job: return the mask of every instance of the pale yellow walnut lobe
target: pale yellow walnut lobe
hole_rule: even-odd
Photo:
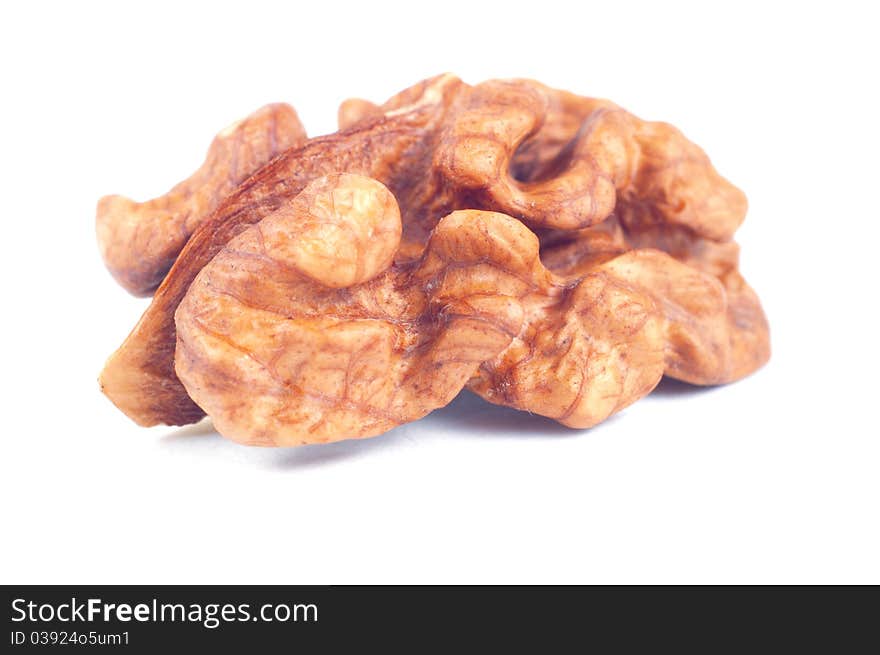
[[[386,187],[373,179],[351,174],[336,174],[317,179],[311,183],[287,206],[281,208],[260,222],[258,230],[268,256],[288,263],[313,280],[328,287],[341,288],[366,282],[385,270],[390,264],[399,245],[401,233],[401,217],[396,201]]]

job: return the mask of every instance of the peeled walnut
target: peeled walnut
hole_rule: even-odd
[[[759,306],[733,267],[721,275],[710,265],[697,267],[722,281],[684,267],[659,252],[626,256],[634,248],[660,248],[690,264],[694,263],[666,248],[658,233],[681,231],[694,235],[689,252],[696,253],[699,243],[725,244],[746,211],[743,194],[716,173],[703,152],[670,126],[643,122],[607,101],[583,98],[524,80],[467,85],[449,74],[416,84],[381,105],[351,100],[340,108],[341,131],[287,150],[224,200],[195,230],[135,330],[108,362],[100,379],[105,393],[128,415],[143,425],[192,423],[204,414],[174,373],[175,327],[172,316],[198,274],[239,234],[277,212],[285,212],[309,183],[325,175],[345,172],[374,178],[391,190],[399,205],[403,230],[390,272],[419,264],[439,219],[456,210],[503,210],[514,218],[478,211],[455,212],[453,224],[465,234],[476,234],[460,224],[472,219],[479,231],[517,218],[538,231],[551,282],[534,282],[536,290],[516,298],[522,307],[527,334],[515,334],[505,351],[484,360],[470,385],[491,400],[552,416],[571,425],[590,425],[650,390],[663,372],[703,384],[734,379],[754,370],[766,357],[766,324]],[[605,345],[593,353],[591,366],[600,367],[605,377],[598,377],[573,355],[547,355],[559,359],[557,370],[581,375],[581,383],[563,377],[544,385],[544,363],[529,355],[533,348],[550,353],[552,336],[576,335],[572,353],[586,354],[584,343]],[[645,317],[644,331],[629,334],[624,326],[597,317],[606,316]],[[664,276],[681,276],[697,296],[691,300],[676,295],[677,286]],[[596,309],[587,321],[577,318],[584,303]],[[627,364],[630,350],[645,356],[642,364]],[[558,406],[576,390],[565,412]],[[629,338],[645,341],[641,347],[629,347]]]
[[[116,195],[104,197],[98,202],[96,224],[99,249],[107,267],[121,285],[134,295],[148,295],[154,291],[170,268],[186,241],[201,221],[246,178],[279,153],[305,140],[305,132],[293,108],[285,104],[271,104],[222,130],[211,143],[205,162],[194,174],[161,197],[141,203]]]

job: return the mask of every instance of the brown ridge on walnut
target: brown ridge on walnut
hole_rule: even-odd
[[[666,374],[694,384],[720,384],[742,378],[766,363],[770,356],[769,327],[759,300],[738,271],[739,247],[731,238],[744,218],[747,206],[744,195],[717,174],[703,151],[685,139],[678,130],[668,124],[643,122],[607,101],[584,97],[550,88],[531,80],[520,81],[542,91],[548,98],[549,107],[540,129],[516,151],[510,165],[515,178],[527,182],[551,177],[566,167],[589,132],[588,127],[609,112],[625,125],[619,132],[637,143],[632,160],[639,171],[630,187],[618,188],[614,214],[590,228],[578,230],[541,230],[542,258],[565,259],[571,264],[587,268],[594,262],[636,247],[660,249],[682,262],[719,279],[727,293],[727,321],[731,344],[730,367],[726,374],[684,376],[668,370]]]
[[[286,104],[270,104],[226,128],[217,135],[211,144],[205,161],[195,173],[163,196],[141,203],[116,195],[102,197],[97,206],[96,226],[99,249],[107,267],[120,284],[132,294],[142,296],[151,294],[161,282],[189,237],[201,221],[246,178],[278,154],[306,140],[305,132],[294,109]]]
[[[625,225],[671,223],[690,227],[702,236],[718,240],[729,239],[745,217],[747,206],[745,195],[716,172],[705,153],[670,124],[644,121],[608,101],[580,97],[527,80],[489,81],[473,88],[448,126],[434,159],[441,173],[459,192],[470,189],[473,205],[506,212],[527,222],[530,226],[568,230],[594,226],[615,212]]]
[[[554,284],[522,300],[526,317],[523,330],[504,353],[484,363],[469,387],[487,400],[548,416],[574,428],[591,427],[652,390],[663,374],[693,383],[716,384],[742,377],[743,363],[733,323],[728,319],[731,309],[725,289],[719,280],[654,249],[618,250],[604,236],[595,238],[595,256],[572,260],[563,249],[542,250],[542,258],[553,274]]]
[[[770,356],[769,327],[759,300],[738,271],[739,246],[733,241],[717,242],[700,237],[687,228],[672,225],[660,226],[639,230],[624,230],[616,217],[612,217],[597,226],[575,232],[549,231],[542,235],[542,259],[551,270],[563,275],[583,274],[600,264],[632,250],[653,249],[663,251],[682,264],[676,269],[670,269],[668,275],[671,282],[657,292],[656,297],[662,301],[669,300],[689,288],[688,280],[694,281],[693,273],[698,272],[717,280],[724,292],[725,326],[716,328],[716,338],[727,340],[728,346],[715,346],[727,352],[716,366],[700,365],[696,352],[682,358],[681,365],[668,368],[665,375],[693,384],[703,385],[729,383],[748,375],[766,363]],[[688,356],[694,359],[688,367]]]

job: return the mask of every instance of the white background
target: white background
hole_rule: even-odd
[[[4,3],[0,16],[2,151],[3,392],[0,581],[7,583],[258,583],[473,582],[880,583],[877,301],[878,167],[877,22],[869,3],[779,4],[563,3],[523,3],[258,3],[192,5],[151,3]],[[185,429],[138,429],[98,392],[96,375],[146,306],[117,287],[99,260],[93,232],[94,204],[102,194],[121,193],[143,200],[160,194],[195,170],[216,131],[270,100],[292,102],[312,135],[334,130],[336,105],[349,95],[381,100],[422,78],[449,70],[473,83],[494,77],[531,77],[587,95],[609,97],[645,118],[671,121],[707,150],[718,169],[749,194],[750,214],[739,235],[744,275],[760,294],[771,322],[774,354],[766,369],[732,386],[702,391],[671,383],[592,431],[571,431],[540,418],[492,407],[467,394],[428,418],[374,439],[295,449],[251,449],[223,440],[206,423]]]

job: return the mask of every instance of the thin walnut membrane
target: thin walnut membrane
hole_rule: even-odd
[[[126,414],[141,425],[192,423],[209,414],[220,434],[245,444],[287,446],[377,435],[446,405],[465,387],[491,402],[550,417],[573,428],[592,427],[650,392],[664,375],[702,386],[732,382],[758,369],[769,357],[769,328],[757,297],[738,272],[738,245],[731,239],[747,212],[744,194],[717,173],[705,153],[671,125],[643,121],[608,101],[581,97],[527,80],[492,81],[472,86],[449,74],[418,83],[381,104],[355,99],[342,103],[337,133],[306,140],[297,123],[287,122],[288,145],[227,192],[231,176],[221,174],[235,149],[217,150],[211,176],[184,186],[192,196],[213,198],[208,204],[186,203],[188,233],[180,231],[179,204],[169,203],[167,219],[154,205],[142,231],[154,242],[172,243],[173,259],[146,312],[100,374],[102,391]],[[116,260],[138,260],[143,240],[114,241]],[[98,225],[117,221],[99,210]]]

